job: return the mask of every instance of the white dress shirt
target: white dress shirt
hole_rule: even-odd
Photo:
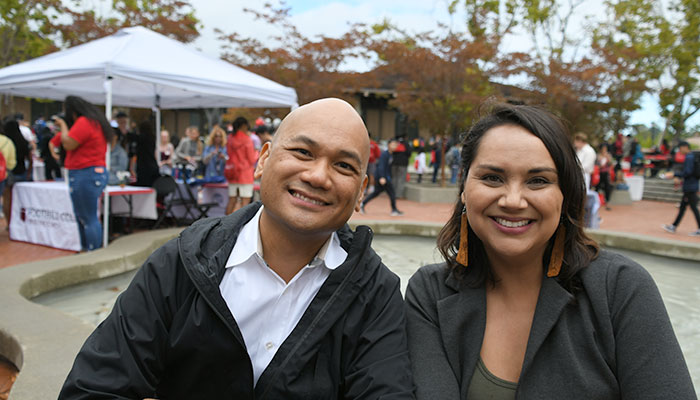
[[[243,336],[253,367],[255,385],[276,352],[298,323],[308,306],[332,271],[342,264],[347,257],[347,253],[341,246],[337,234],[333,233],[311,262],[303,268],[287,283],[269,267],[263,258],[263,251],[259,231],[259,219],[264,207],[261,207],[254,217],[242,227],[237,240],[226,263],[226,270],[220,285],[220,291],[235,319]]]

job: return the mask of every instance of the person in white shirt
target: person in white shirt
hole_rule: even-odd
[[[363,121],[351,105],[339,99],[322,99],[298,108],[285,118],[271,142],[264,143],[254,177],[260,180],[260,199],[226,217],[200,220],[151,255],[116,303],[111,314],[89,337],[77,357],[58,399],[79,399],[97,396],[114,398],[223,399],[414,399],[405,328],[405,313],[398,277],[386,268],[371,247],[371,229],[361,226],[352,232],[345,222],[359,209],[367,182],[366,167],[369,156],[369,139]]]
[[[580,132],[575,134],[574,141],[574,145],[576,150],[576,154],[583,170],[586,186],[586,190],[590,190],[591,175],[593,172],[597,156],[594,148],[587,143],[587,134]]]
[[[34,150],[36,147],[37,138],[35,134],[31,129],[28,122],[24,118],[24,114],[20,113],[15,113],[15,120],[18,122],[20,131],[25,140],[29,143],[31,149]]]

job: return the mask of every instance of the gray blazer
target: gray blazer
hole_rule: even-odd
[[[580,273],[584,288],[573,295],[562,287],[556,279],[544,277],[535,312],[515,399],[697,399],[691,379],[660,294],[650,275],[638,264],[619,254],[602,251],[599,257]],[[409,281],[406,297],[408,339],[418,399],[435,400],[466,399],[469,384],[478,360],[485,328],[485,288],[469,288],[459,282],[444,263],[424,266]]]

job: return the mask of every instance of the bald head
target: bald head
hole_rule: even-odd
[[[356,148],[346,150],[356,152],[365,169],[369,158],[369,136],[363,121],[359,114],[350,104],[343,100],[335,98],[324,98],[306,104],[294,110],[284,118],[273,138],[273,144],[289,135],[316,129],[321,129],[328,132],[340,132],[344,136],[352,137],[352,142],[357,144]]]
[[[322,99],[303,106],[290,113],[281,124],[272,141],[263,145],[254,176],[260,180],[260,198],[265,207],[260,220],[260,231],[275,226],[289,233],[296,240],[312,237],[319,240],[319,246],[330,234],[343,226],[355,210],[359,211],[363,193],[368,181],[366,170],[369,157],[369,137],[363,121],[350,104],[338,99]]]

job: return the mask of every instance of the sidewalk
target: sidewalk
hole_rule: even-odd
[[[0,221],[0,268],[19,264],[65,256],[65,255],[76,254],[72,251],[61,250],[39,245],[13,241],[10,240],[7,228],[7,222],[3,217]]]
[[[700,237],[691,237],[687,235],[697,228],[692,213],[688,210],[676,234],[670,234],[661,229],[661,225],[671,223],[675,217],[678,211],[674,203],[647,201],[642,200],[628,205],[613,206],[611,210],[600,209],[601,220],[600,229],[639,234],[647,236],[693,243],[700,243]],[[397,206],[405,215],[397,217],[390,217],[390,206],[388,196],[382,194],[366,206],[366,215],[355,213],[350,220],[358,222],[364,220],[388,220],[444,223],[450,217],[453,204],[433,203],[420,203],[398,199]],[[60,250],[38,245],[34,245],[10,240],[4,218],[0,221],[0,268],[35,261],[60,257],[75,253],[71,251]]]

